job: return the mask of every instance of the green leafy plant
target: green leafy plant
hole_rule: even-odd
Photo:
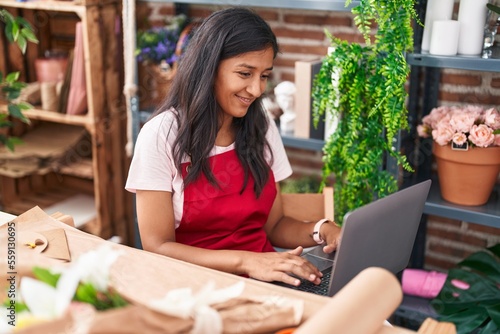
[[[472,254],[461,262],[454,268],[450,269],[445,284],[437,297],[432,300],[431,304],[440,316],[439,320],[453,322],[457,328],[457,334],[475,333],[484,334],[500,333],[500,243],[494,246]]]
[[[4,129],[12,126],[9,116],[16,118],[29,125],[29,119],[24,116],[23,111],[33,108],[29,103],[16,101],[20,97],[21,90],[27,85],[19,80],[20,72],[14,72],[5,74],[0,71],[0,99],[6,99],[8,114],[0,114],[0,128]],[[5,34],[9,43],[16,43],[24,55],[28,42],[39,43],[30,24],[26,20],[21,17],[14,17],[6,9],[0,9],[0,19],[5,25]],[[5,133],[0,133],[0,143],[4,145],[11,150],[14,150],[14,146],[22,141],[18,138],[10,136]]]
[[[498,14],[500,14],[500,7],[490,3],[486,4],[487,8],[492,11]]]
[[[321,185],[321,181],[318,177],[310,176],[306,176],[301,178],[295,179],[287,179],[281,182],[280,188],[282,193],[316,193]]]
[[[397,190],[398,184],[394,176],[385,169],[386,160],[391,156],[401,166],[407,170],[412,170],[405,156],[393,148],[396,136],[400,130],[408,128],[405,85],[410,69],[406,62],[405,53],[413,49],[413,38],[412,19],[417,17],[414,0],[381,0],[377,1],[361,0],[359,5],[351,10],[355,16],[354,21],[365,40],[365,44],[351,43],[336,38],[326,31],[334,50],[325,57],[322,67],[313,84],[313,113],[316,122],[327,113],[338,120],[336,131],[327,139],[324,147],[323,187],[326,183],[326,179],[333,173],[335,177],[334,189],[336,222],[341,224],[345,213]],[[370,33],[374,23],[378,26],[372,42]],[[352,1],[348,0],[346,6]]]

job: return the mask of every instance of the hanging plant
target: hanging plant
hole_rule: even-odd
[[[19,81],[20,72],[14,72],[5,74],[0,71],[0,100],[6,100],[7,106],[8,114],[0,113],[0,129],[11,127],[13,123],[9,120],[9,116],[16,118],[29,125],[29,119],[24,116],[23,111],[33,108],[28,102],[16,102],[20,95],[21,91],[27,84]],[[5,34],[9,43],[16,43],[24,55],[28,42],[39,43],[29,22],[21,17],[14,17],[6,9],[0,9],[0,22],[5,23]],[[0,144],[5,145],[8,149],[13,150],[15,145],[22,141],[15,137],[9,136],[0,132]]]
[[[375,1],[361,0],[359,5],[351,10],[355,16],[354,21],[365,40],[364,45],[340,40],[326,31],[334,51],[325,57],[322,67],[313,84],[313,112],[316,124],[327,113],[333,118],[338,120],[336,131],[327,139],[323,149],[323,187],[333,172],[335,179],[335,221],[341,224],[345,213],[393,192],[398,189],[397,179],[385,169],[386,161],[391,157],[406,170],[412,170],[405,156],[393,148],[395,139],[400,130],[408,129],[405,85],[409,72],[409,67],[405,58],[405,53],[412,50],[413,46],[412,18],[417,18],[414,0],[381,0]],[[370,33],[374,22],[377,27],[372,43]]]

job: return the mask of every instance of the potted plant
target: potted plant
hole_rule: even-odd
[[[22,111],[31,109],[32,107],[29,103],[21,101],[17,101],[20,95],[21,91],[27,84],[19,81],[20,72],[5,73],[0,72],[0,100],[6,100],[8,113],[0,113],[0,129],[7,129],[11,127],[12,123],[9,119],[10,116],[23,122],[29,124],[29,119],[24,116]],[[0,21],[5,24],[5,34],[9,42],[17,44],[24,55],[28,42],[39,43],[30,24],[26,20],[21,17],[14,17],[6,9],[0,9]],[[14,151],[14,146],[22,141],[19,138],[10,136],[6,130],[5,132],[0,133],[0,143],[9,149]]]
[[[316,122],[327,113],[338,120],[338,125],[334,133],[327,139],[323,149],[324,154],[323,183],[333,172],[335,179],[335,220],[341,225],[344,213],[398,190],[397,178],[384,168],[389,158],[395,159],[397,163],[407,170],[411,170],[405,156],[394,148],[394,141],[400,130],[408,129],[405,85],[409,72],[409,67],[406,62],[405,53],[412,50],[413,44],[412,18],[417,18],[414,6],[415,0],[377,1],[362,1],[352,11],[355,16],[354,21],[364,37],[365,44],[349,43],[339,39],[326,32],[330,39],[334,50],[325,57],[322,67],[313,84],[313,111]],[[375,34],[371,35],[371,28],[374,24],[378,25]]]
[[[453,322],[456,326],[458,334],[478,333],[483,334],[500,333],[500,244],[493,246],[472,254],[448,271],[446,282],[437,297],[430,302],[439,315],[439,321]]]
[[[146,109],[155,106],[160,103],[169,87],[175,73],[174,64],[178,59],[182,50],[178,50],[177,46],[182,33],[188,22],[186,15],[181,14],[174,17],[170,23],[164,26],[152,27],[145,30],[139,30],[137,34],[137,47],[135,51],[136,59],[140,65],[138,79],[141,108]]]
[[[462,205],[482,205],[486,203],[495,184],[500,170],[500,112],[494,108],[485,108],[473,105],[466,105],[462,106],[442,106],[432,109],[429,115],[423,117],[422,124],[417,127],[419,136],[425,138],[433,137],[433,153],[437,163],[437,169],[442,197],[449,202]]]

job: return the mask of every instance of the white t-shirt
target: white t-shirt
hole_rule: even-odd
[[[151,190],[172,192],[175,222],[175,228],[179,226],[182,216],[184,199],[183,192],[183,181],[181,173],[176,168],[172,154],[172,147],[178,131],[174,113],[167,111],[156,116],[147,122],[142,128],[137,139],[125,189],[131,192],[138,190]],[[271,121],[266,137],[273,152],[273,163],[271,167],[276,183],[291,175],[292,171],[277,126]],[[209,156],[220,154],[234,149],[234,143],[226,147],[215,146]],[[270,162],[270,155],[266,153],[266,159]],[[183,161],[188,161],[188,156]]]

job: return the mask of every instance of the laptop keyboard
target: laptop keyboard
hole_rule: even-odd
[[[320,284],[316,285],[304,279],[301,279],[301,283],[299,286],[285,285],[284,286],[288,287],[295,290],[303,291],[326,296],[328,295],[328,292],[331,275],[331,270],[324,270],[322,279]]]

